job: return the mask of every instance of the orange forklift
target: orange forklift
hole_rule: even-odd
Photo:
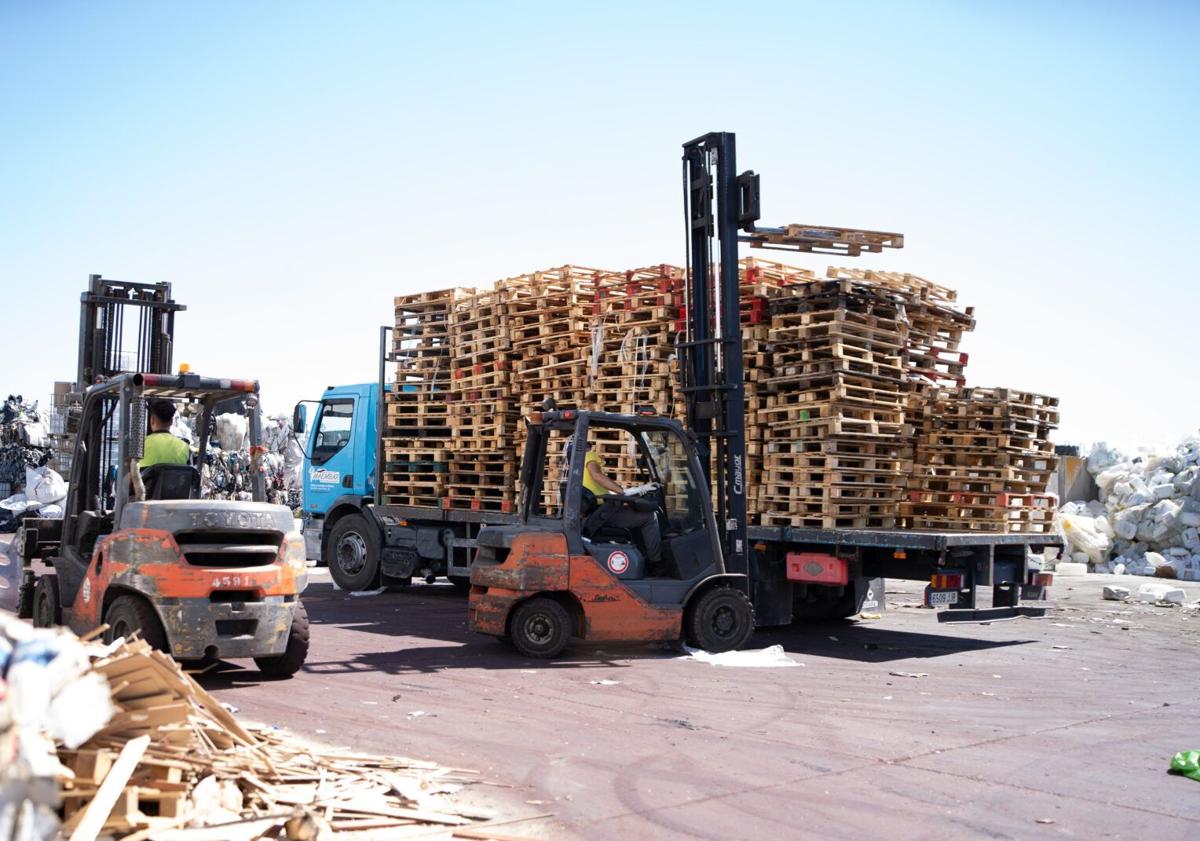
[[[300,594],[308,583],[304,544],[288,507],[266,503],[264,478],[256,462],[262,454],[257,381],[207,378],[196,375],[124,373],[88,388],[84,394],[63,519],[26,519],[19,539],[25,572],[21,604],[36,626],[66,625],[79,634],[107,624],[106,640],[136,634],[179,660],[205,661],[249,656],[266,675],[285,676],[299,671],[308,653],[309,627]],[[156,465],[139,469],[146,433],[147,402],[152,399],[192,404],[199,412],[199,464],[203,464],[209,436],[218,409],[234,400],[242,402],[249,416],[252,487],[249,500],[201,499],[200,470],[190,465]]]
[[[746,575],[728,572],[705,474],[695,446],[678,422],[646,413],[634,416],[550,408],[529,416],[517,524],[485,527],[478,536],[478,550],[471,570],[470,623],[473,630],[507,639],[526,657],[552,657],[560,653],[572,637],[595,641],[687,641],[690,645],[717,652],[740,648],[754,631],[754,612],[744,589]],[[591,500],[583,485],[587,449],[606,441],[618,450],[633,451],[643,483],[620,494],[606,494]],[[612,525],[625,507],[651,518],[661,533],[661,558],[651,559],[631,529]]]
[[[26,518],[16,539],[23,562],[18,613],[41,627],[64,624],[81,634],[107,624],[107,641],[137,633],[153,646],[185,662],[248,657],[266,674],[285,676],[300,670],[308,652],[309,624],[300,596],[308,581],[304,545],[287,506],[268,504],[259,458],[263,455],[258,381],[204,377],[188,372],[172,373],[175,315],[187,308],[173,300],[170,283],[135,283],[92,275],[81,298],[78,368],[64,432],[75,435],[73,454],[67,466],[69,486],[62,519]],[[147,429],[147,407],[150,400],[169,401],[196,414],[198,437],[195,465],[203,465],[217,413],[241,410],[249,422],[251,486],[243,499],[202,499],[199,467],[189,465],[141,465]]]
[[[737,173],[734,134],[717,131],[684,143],[683,167],[688,243],[685,331],[680,337],[682,388],[687,404],[687,427],[648,412],[629,415],[549,409],[529,417],[516,524],[488,525],[478,534],[478,550],[472,566],[469,615],[471,629],[508,640],[526,656],[551,657],[561,652],[572,636],[591,641],[681,640],[713,652],[737,649],[753,634],[757,604],[765,605],[772,625],[778,602],[792,599],[792,581],[758,571],[761,560],[751,548],[746,512],[745,378],[741,324],[738,254],[739,241],[761,248],[849,255],[902,246],[900,234],[821,227],[759,228],[759,177],[752,172]],[[615,451],[633,454],[643,485],[591,501],[582,488],[588,449],[616,436],[620,442]],[[647,565],[645,540],[611,524],[632,519],[613,515],[626,506],[657,522],[661,558]]]

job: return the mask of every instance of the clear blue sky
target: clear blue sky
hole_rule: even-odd
[[[980,328],[968,341],[971,383],[1019,387],[1060,395],[1065,413],[1059,440],[1107,439],[1129,445],[1177,437],[1200,427],[1196,327],[1200,304],[1194,249],[1200,217],[1200,5],[1193,3],[706,3],[232,3],[12,2],[0,2],[0,266],[4,343],[0,390],[42,395],[75,371],[78,296],[90,272],[138,282],[168,280],[189,310],[179,318],[177,359],[221,376],[258,376],[268,409],[283,410],[333,383],[374,378],[378,326],[390,320],[392,295],[420,289],[474,284],[566,262],[616,269],[683,259],[678,147],[709,129],[738,132],[740,165],[763,173],[764,221],[851,225],[903,231],[908,247],[857,264],[913,272],[956,288],[976,310]]]

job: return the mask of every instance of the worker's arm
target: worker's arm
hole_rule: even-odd
[[[590,476],[594,480],[611,493],[618,494],[622,494],[624,490],[622,486],[607,477],[604,473],[599,463],[594,461],[587,463],[586,468]]]

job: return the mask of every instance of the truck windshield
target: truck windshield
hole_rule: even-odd
[[[318,423],[315,433],[311,461],[317,465],[323,464],[344,448],[349,441],[351,433],[354,401],[350,399],[332,399],[322,401]]]

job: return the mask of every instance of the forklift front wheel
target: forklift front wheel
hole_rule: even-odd
[[[34,589],[31,618],[35,627],[46,628],[61,625],[62,618],[57,578],[57,574],[44,574],[37,579]]]
[[[282,654],[275,656],[254,658],[256,664],[262,673],[275,677],[289,677],[299,671],[306,659],[309,648],[310,631],[308,617],[303,603],[298,601],[294,612],[286,649]]]
[[[708,652],[719,653],[738,649],[747,642],[754,630],[754,614],[752,605],[746,595],[739,590],[724,586],[718,586],[704,592],[689,607],[685,625],[685,634],[689,644]]]
[[[108,644],[118,638],[130,639],[135,632],[154,649],[165,652],[170,652],[165,631],[154,609],[143,598],[133,595],[121,595],[114,600],[105,613],[104,620],[109,626],[103,637]]]
[[[560,654],[569,641],[572,631],[571,617],[565,607],[554,599],[542,596],[530,599],[518,606],[513,614],[509,628],[509,638],[516,649],[526,657],[550,658]]]

